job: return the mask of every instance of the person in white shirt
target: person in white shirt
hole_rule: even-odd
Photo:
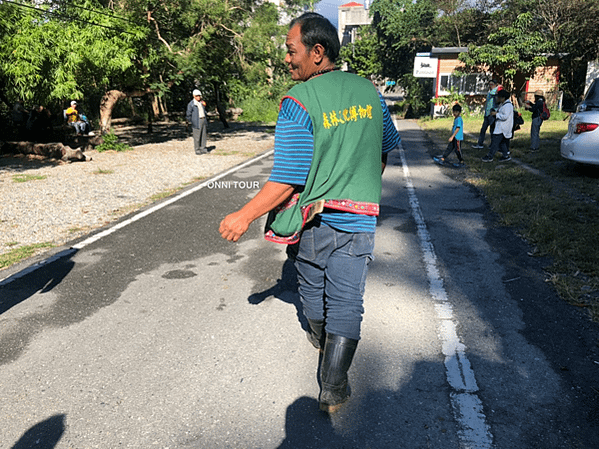
[[[196,89],[193,92],[193,99],[187,104],[186,120],[191,124],[194,144],[194,149],[196,154],[206,154],[207,152],[206,144],[207,136],[207,127],[206,112],[205,108],[206,104],[202,99],[202,95],[200,90]]]
[[[498,106],[498,110],[494,110],[490,113],[495,117],[495,127],[492,134],[491,143],[488,154],[482,158],[482,162],[493,162],[495,153],[501,151],[502,155],[499,160],[501,162],[510,161],[509,143],[513,135],[513,105],[509,99],[511,94],[505,90],[499,90],[496,95]]]

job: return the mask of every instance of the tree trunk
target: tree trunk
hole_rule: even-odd
[[[226,118],[226,110],[221,101],[221,93],[220,86],[216,83],[214,83],[213,86],[215,90],[216,96],[216,107],[219,117],[220,120],[223,124],[225,128],[229,128],[229,125]]]
[[[157,95],[152,95],[152,99],[151,103],[152,107],[152,112],[155,117],[159,117],[161,114],[159,99]]]
[[[159,103],[161,106],[162,116],[166,117],[168,119],[169,112],[165,101],[165,97],[164,96],[160,96],[159,99]]]
[[[121,99],[131,97],[142,97],[152,92],[151,90],[126,92],[114,89],[105,93],[100,104],[100,125],[102,134],[109,132],[112,118],[112,114],[115,104]]]
[[[124,92],[117,90],[110,90],[104,94],[100,104],[100,120],[101,134],[109,133],[111,122],[113,109],[119,99],[125,98],[128,96]]]

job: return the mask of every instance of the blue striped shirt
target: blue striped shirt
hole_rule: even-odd
[[[309,115],[298,103],[289,98],[285,98],[282,102],[278,117],[275,133],[275,143],[274,164],[269,180],[274,182],[298,186],[304,186],[312,163],[314,145],[313,130],[313,125]],[[375,232],[377,217],[325,209],[320,215],[323,222],[336,229],[348,232]],[[379,92],[380,101],[383,112],[383,153],[387,153],[399,146],[401,139],[394,125],[384,99]]]

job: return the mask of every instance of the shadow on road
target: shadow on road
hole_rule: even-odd
[[[29,298],[37,292],[43,293],[47,293],[60,284],[73,268],[75,263],[71,260],[78,250],[70,249],[47,260],[47,263],[41,268],[29,272],[25,271],[8,278],[0,283],[0,315]]]
[[[63,414],[54,415],[54,416],[35,425],[28,430],[11,449],[29,449],[34,447],[38,449],[51,449],[55,448],[65,431],[65,420],[66,416]]]
[[[342,436],[337,434],[331,422],[329,415],[323,412],[315,412],[318,408],[318,400],[304,396],[299,398],[288,407],[286,412],[285,429],[286,437],[277,449],[303,449],[321,447],[344,447],[344,440]]]

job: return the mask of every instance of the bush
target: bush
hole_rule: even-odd
[[[242,120],[250,122],[276,122],[278,115],[279,105],[279,101],[269,98],[253,97],[255,98],[249,98],[241,102],[241,107],[243,111],[241,118]]]
[[[118,137],[112,132],[103,135],[103,143],[95,147],[96,151],[102,152],[111,150],[119,152],[122,151],[127,151],[132,150],[132,147],[126,144],[118,142]]]
[[[413,116],[418,117],[423,116],[428,114],[430,110],[429,93],[432,87],[432,81],[428,79],[416,78],[411,74],[405,74],[401,79],[399,83],[405,92],[404,100],[401,105],[406,111],[410,111]]]

